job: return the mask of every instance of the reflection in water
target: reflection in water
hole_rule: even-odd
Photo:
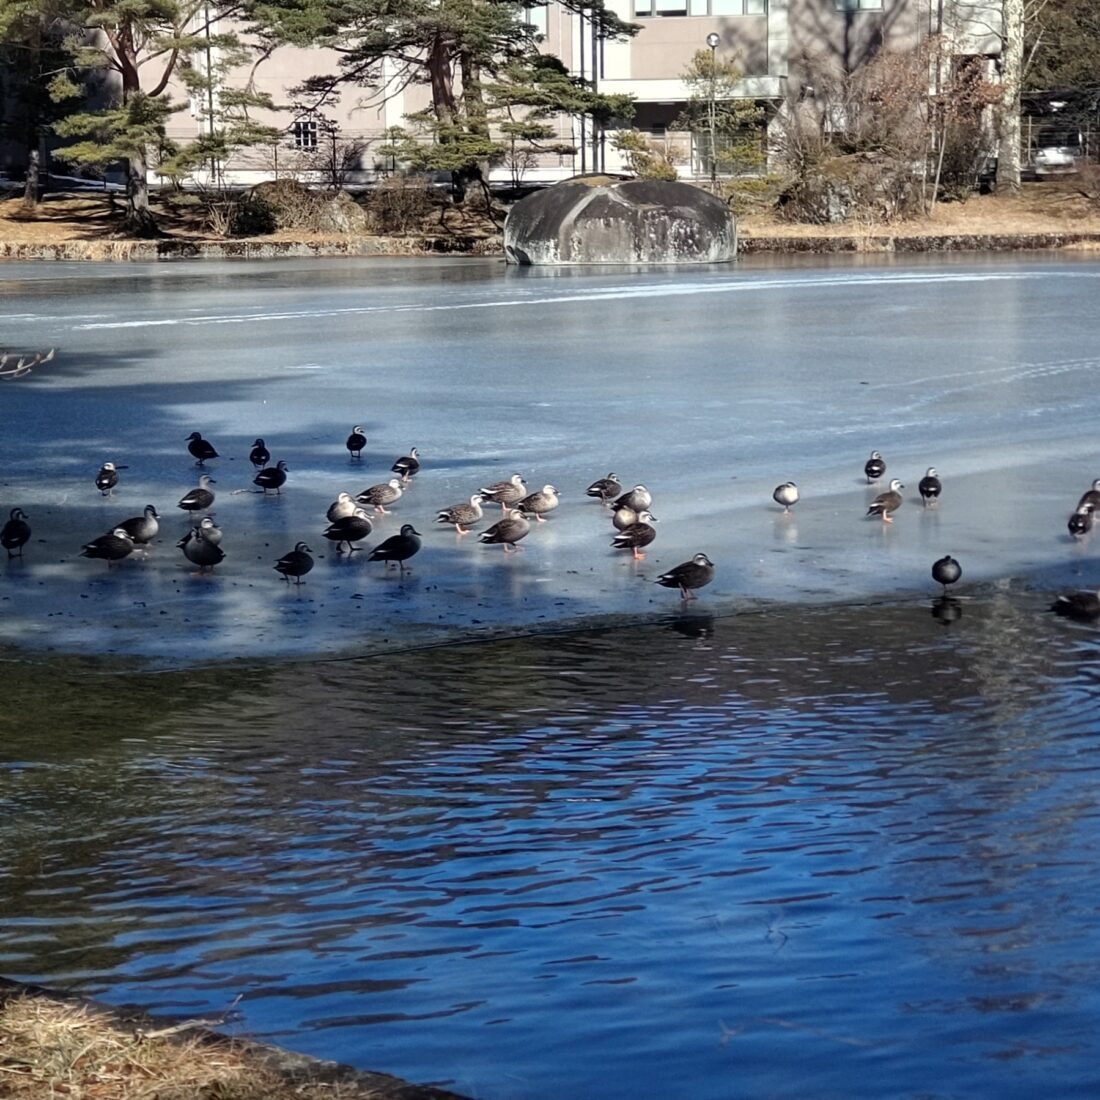
[[[669,622],[669,626],[677,633],[688,638],[704,639],[709,638],[715,633],[715,616],[707,612],[684,609]]]
[[[1095,633],[1042,614],[1042,601],[1000,593],[970,605],[949,633],[928,622],[927,605],[762,612],[719,621],[692,609],[655,628],[541,637],[359,661],[103,676],[93,668],[8,663],[0,777],[0,971],[186,1015],[208,1013],[243,995],[244,1028],[300,1049],[450,1086],[476,1097],[825,1096],[896,1095],[1032,1097],[1038,1089],[1095,1094],[1099,959]]]
[[[961,602],[957,597],[942,596],[934,599],[931,606],[931,614],[938,621],[948,626],[956,621],[962,616],[963,610]]]

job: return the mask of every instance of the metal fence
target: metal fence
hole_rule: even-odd
[[[1083,164],[1100,164],[1100,126],[1077,127],[1050,116],[1028,116],[1023,117],[1021,138],[1025,164],[1032,167],[1042,160],[1041,150],[1060,149],[1071,152],[1077,161]]]

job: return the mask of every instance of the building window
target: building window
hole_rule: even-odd
[[[316,150],[318,143],[318,125],[316,119],[301,119],[294,122],[292,129],[294,148],[302,150]]]
[[[881,11],[883,8],[883,0],[834,0],[836,10],[846,12],[869,11]]]
[[[548,3],[534,3],[526,6],[524,21],[532,27],[534,34],[544,37],[548,34]]]
[[[634,16],[638,18],[661,17],[766,15],[766,0],[634,0]],[[871,0],[837,0],[840,2],[868,4]],[[881,7],[881,0],[877,6]]]

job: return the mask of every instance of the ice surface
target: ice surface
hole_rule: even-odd
[[[660,572],[702,550],[719,566],[700,603],[720,614],[760,601],[832,601],[933,594],[930,564],[946,552],[963,562],[964,584],[1030,574],[1046,585],[1100,585],[1096,548],[1071,542],[1064,521],[1100,469],[1097,410],[1100,261],[1062,255],[981,259],[754,261],[702,270],[518,270],[490,260],[331,260],[120,265],[5,265],[0,268],[0,349],[59,348],[56,360],[23,379],[0,382],[0,521],[14,505],[26,509],[34,531],[23,562],[0,564],[0,640],[47,648],[206,662],[229,657],[367,651],[557,624],[669,613],[679,596],[651,583]],[[366,547],[414,522],[426,543],[403,581],[359,554],[343,562],[319,534],[334,496],[389,478],[389,465],[416,445],[423,471]],[[510,556],[433,523],[434,512],[515,471],[562,490],[564,504]],[[196,577],[174,544],[188,524],[174,504],[197,476],[184,440],[199,429],[224,456],[211,464],[227,559],[212,577]],[[642,564],[611,548],[610,519],[582,490],[610,470],[652,489],[659,536]],[[163,513],[161,543],[113,568],[77,557],[80,546],[151,502]],[[873,447],[908,487],[892,528],[863,516],[871,496],[861,469]],[[258,434],[291,471],[282,497],[252,495],[248,449]],[[301,539],[319,555],[302,589],[287,588],[271,564]],[[128,465],[114,500],[100,499],[92,478],[105,459]],[[915,485],[931,464],[945,483],[938,508],[922,510]],[[791,478],[803,496],[789,519],[770,499],[773,487]],[[361,462],[350,461],[343,440],[356,423],[369,438]]]

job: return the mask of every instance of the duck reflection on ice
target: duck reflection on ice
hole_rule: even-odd
[[[931,607],[932,616],[947,627],[962,617],[962,603],[957,597],[941,596],[933,600]]]
[[[708,613],[683,613],[668,621],[670,629],[688,638],[697,639],[704,639],[712,637],[714,633],[715,615]]]

